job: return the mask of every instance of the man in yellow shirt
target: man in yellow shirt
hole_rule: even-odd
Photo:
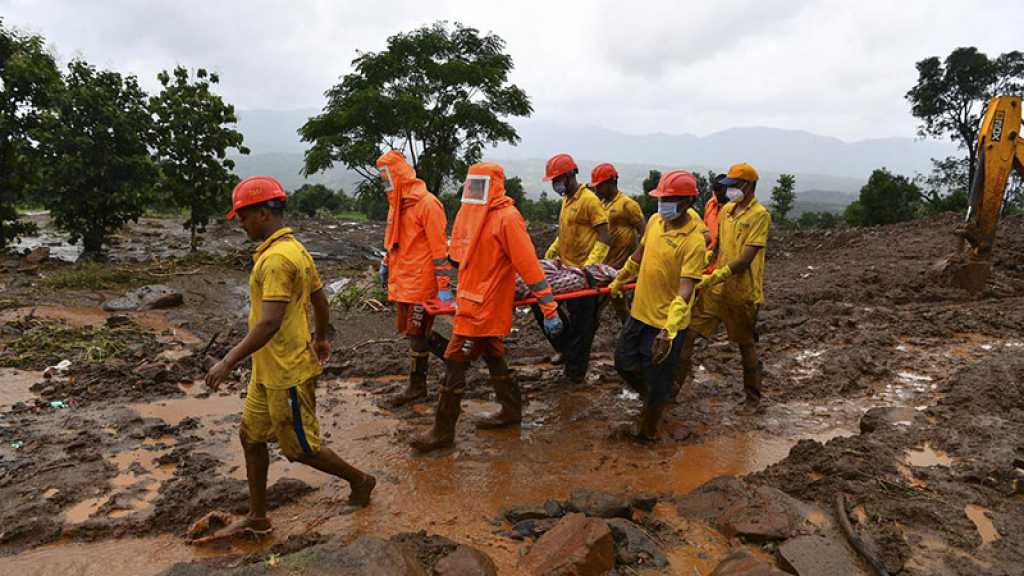
[[[559,219],[559,235],[545,253],[545,259],[558,259],[567,266],[579,267],[604,263],[609,251],[610,238],[607,211],[599,198],[585,185],[577,182],[578,167],[571,156],[563,153],[555,155],[547,162],[544,180],[551,181],[553,190],[563,198]],[[565,361],[564,373],[567,379],[577,383],[584,381],[588,370],[591,348],[597,325],[599,299],[595,296],[568,300],[559,308],[560,314],[565,314],[564,329],[560,335],[548,339]],[[543,326],[543,316],[538,307],[534,306],[534,314],[539,326]]]
[[[348,481],[351,488],[349,504],[366,506],[376,483],[375,477],[357,470],[321,443],[316,413],[315,390],[322,363],[330,358],[331,349],[327,334],[329,322],[329,306],[315,265],[311,257],[289,228],[283,226],[283,210],[287,196],[279,182],[271,177],[256,176],[242,181],[233,191],[229,219],[236,217],[250,240],[261,242],[253,255],[254,265],[250,278],[250,309],[247,335],[207,372],[206,385],[215,391],[236,365],[247,357],[252,356],[252,371],[241,421],[240,438],[244,452],[251,503],[247,517],[224,529],[223,535],[269,533],[271,525],[266,513],[266,488],[269,463],[268,442],[277,442],[284,456]],[[314,315],[315,336],[310,339],[308,311],[311,305]]]
[[[611,163],[602,163],[593,168],[589,186],[602,202],[608,213],[610,241],[609,252],[604,263],[619,270],[634,252],[643,233],[645,221],[640,205],[633,199],[621,192],[617,187],[618,173]],[[624,322],[629,318],[628,297],[621,299],[612,299],[612,305],[620,320]]]
[[[732,166],[721,183],[726,186],[726,195],[729,201],[720,211],[716,265],[714,272],[703,277],[700,285],[701,295],[694,310],[691,328],[683,344],[676,381],[681,385],[689,375],[695,340],[698,334],[710,339],[720,324],[724,324],[729,339],[738,345],[742,357],[744,392],[748,406],[757,406],[762,396],[762,365],[758,358],[756,348],[757,337],[756,324],[759,307],[764,303],[763,281],[765,261],[765,252],[771,220],[770,213],[755,197],[758,174],[750,164],[740,163]]]
[[[622,378],[641,395],[643,406],[635,431],[629,435],[640,442],[650,442],[656,439],[658,425],[671,397],[674,373],[690,319],[690,311],[705,259],[705,241],[699,219],[689,211],[698,194],[695,178],[686,170],[673,170],[663,175],[657,187],[650,194],[658,199],[658,212],[649,219],[640,245],[619,272],[610,286],[613,297],[622,298],[624,285],[636,277],[637,283],[630,315],[621,333],[615,354],[615,368]]]

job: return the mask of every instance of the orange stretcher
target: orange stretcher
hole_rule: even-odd
[[[455,302],[443,302],[435,298],[424,302],[423,307],[427,313],[434,316],[445,315],[454,315],[455,311]],[[559,301],[577,298],[608,294],[610,291],[608,287],[600,287],[553,295],[556,302]],[[525,299],[519,300],[514,303],[515,307],[526,306],[539,302],[536,297],[532,296]],[[631,290],[635,288],[636,284],[632,283],[624,285],[624,290]]]

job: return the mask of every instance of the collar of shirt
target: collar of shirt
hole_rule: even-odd
[[[609,208],[617,202],[623,197],[623,193],[621,191],[617,190],[615,194],[612,197],[612,198],[606,201],[603,201],[604,207]]]
[[[292,229],[289,227],[282,227],[272,234],[266,239],[254,250],[253,257],[254,261],[275,242],[284,236],[292,234]]]
[[[737,213],[736,212],[738,205],[734,203],[730,203],[726,212],[730,217],[734,218],[738,218],[749,211],[756,206],[760,204],[756,197],[751,200],[751,201],[741,212]]]
[[[686,224],[680,227],[671,229],[667,228],[664,219],[661,220],[662,229],[664,234],[675,236],[683,236],[689,234],[697,225],[696,220],[690,215]]]
[[[580,184],[577,189],[575,193],[570,197],[564,198],[564,204],[567,206],[572,203],[578,199],[582,196],[582,192],[587,188],[585,184]]]

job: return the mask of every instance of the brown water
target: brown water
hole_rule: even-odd
[[[21,370],[10,368],[0,368],[0,412],[19,402],[28,403],[36,397],[29,389],[32,385],[43,380],[42,372]]]
[[[370,404],[370,394],[357,388],[358,380],[329,380],[322,383],[320,415],[324,442],[348,461],[377,475],[378,485],[371,507],[353,511],[343,504],[348,492],[346,483],[297,464],[272,463],[270,483],[284,476],[298,477],[317,488],[311,495],[272,513],[276,531],[264,546],[310,530],[350,538],[363,534],[385,536],[424,529],[481,548],[495,559],[502,573],[514,573],[522,544],[496,535],[493,520],[503,507],[566,498],[574,488],[590,488],[613,492],[687,492],[715,476],[747,474],[782,459],[797,440],[804,437],[823,439],[841,433],[837,429],[802,430],[792,436],[746,432],[714,436],[695,444],[663,443],[650,448],[609,440],[609,422],[594,418],[595,400],[587,390],[571,391],[548,403],[535,401],[528,404],[522,429],[477,433],[469,421],[476,415],[495,409],[495,404],[467,400],[455,450],[417,457],[405,446],[406,425]],[[0,560],[0,573],[113,576],[158,573],[170,564],[212,554],[237,553],[239,549],[216,550],[189,548],[170,536],[83,544],[55,544]],[[224,475],[244,478],[242,455],[235,436],[236,421],[225,417],[241,412],[243,401],[231,393],[203,398],[194,395],[149,404],[130,405],[138,414],[175,424],[190,415],[201,419],[203,450],[222,457]],[[155,467],[155,459],[163,452],[144,447],[114,456],[119,471],[112,493],[67,511],[68,523],[80,521],[95,513],[114,492],[131,489],[138,504],[118,514],[145,513],[150,493],[173,474],[173,468]],[[657,508],[656,517],[678,528],[688,543],[668,551],[676,573],[708,573],[729,549],[729,541],[710,528],[678,518],[670,505]],[[129,557],[142,553],[145,563],[103,561],[110,555]],[[425,427],[431,420],[432,406],[422,405],[417,411],[423,413],[420,424]],[[128,470],[134,461],[143,467],[143,474]],[[172,447],[173,438],[152,442]],[[188,391],[195,395],[205,390],[198,384]]]
[[[97,306],[78,306],[40,305],[37,306],[14,308],[0,312],[0,322],[8,322],[24,318],[30,315],[38,318],[61,320],[74,327],[93,327],[103,325],[112,314]],[[128,316],[140,326],[154,332],[170,334],[165,339],[168,343],[175,342],[191,345],[200,344],[200,339],[186,329],[172,325],[163,311],[138,311],[117,313]]]
[[[953,461],[949,455],[943,452],[933,449],[929,444],[925,443],[920,449],[908,450],[904,459],[905,463],[911,466],[920,467],[938,466],[949,467]]]
[[[1001,536],[995,527],[991,518],[989,517],[990,511],[983,507],[973,504],[965,505],[965,513],[968,517],[976,526],[982,541],[982,546],[986,546],[999,539]]]

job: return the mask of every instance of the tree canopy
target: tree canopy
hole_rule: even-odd
[[[780,223],[784,223],[788,221],[788,215],[792,209],[796,198],[795,187],[796,177],[791,174],[781,174],[771,192],[771,210],[775,219]]]

